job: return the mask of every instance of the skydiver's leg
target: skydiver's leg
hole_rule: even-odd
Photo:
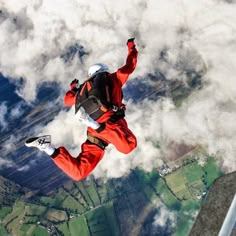
[[[48,139],[49,135],[46,136],[34,137],[26,140],[25,145],[29,147],[37,147],[39,150],[44,151],[49,155],[50,155],[55,164],[64,172],[70,177],[75,180],[78,181],[88,176],[96,166],[102,158],[104,154],[104,149],[106,144],[102,147],[91,142],[87,140],[86,142],[82,144],[81,149],[81,153],[76,158],[72,157],[65,147],[54,148],[51,144],[51,141]]]
[[[125,154],[129,153],[136,148],[137,144],[137,140],[135,136],[129,128],[128,129],[127,123],[125,119],[120,119],[114,123],[110,122],[107,122],[106,125],[105,129],[99,133],[97,131],[90,128],[89,127],[88,132],[97,137],[107,142],[108,143],[112,143],[117,149],[119,151]]]
[[[98,163],[102,158],[104,154],[104,150],[96,145],[87,141],[83,143],[81,148],[82,150],[80,154],[76,158],[72,157],[65,147],[60,147],[51,155],[52,159],[57,166],[69,176],[73,179],[77,181],[81,180],[88,176],[91,173]]]

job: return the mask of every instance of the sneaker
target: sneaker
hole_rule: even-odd
[[[46,135],[44,136],[36,137],[32,137],[26,140],[25,145],[28,147],[35,147],[42,151],[44,151],[51,143],[51,137],[50,135]]]

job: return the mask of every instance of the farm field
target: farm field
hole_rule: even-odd
[[[25,200],[17,200],[13,206],[3,206],[0,210],[0,217],[1,221],[0,230],[1,235],[8,233],[21,236],[25,235],[29,236],[36,235],[44,236],[53,234],[77,236],[77,235],[90,236],[110,236],[128,235],[132,230],[134,224],[139,220],[139,227],[144,227],[149,222],[144,219],[156,208],[152,204],[164,204],[169,211],[178,212],[176,220],[177,229],[175,233],[176,236],[187,235],[188,232],[202,201],[199,196],[210,187],[215,178],[221,175],[222,173],[216,164],[214,158],[208,158],[203,167],[196,162],[190,162],[177,169],[163,177],[155,169],[148,173],[136,168],[130,175],[125,178],[119,179],[113,179],[106,182],[99,181],[92,179],[79,182],[69,182],[50,194],[46,195],[37,195]],[[191,215],[185,215],[187,211]]]

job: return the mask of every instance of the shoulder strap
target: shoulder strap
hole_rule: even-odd
[[[85,83],[80,86],[82,86],[80,90],[79,95],[82,96],[84,91],[86,87],[86,81]]]

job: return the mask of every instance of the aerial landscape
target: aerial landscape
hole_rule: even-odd
[[[189,153],[181,166],[174,170],[168,169],[169,173],[161,176],[157,169],[147,174],[136,168],[128,177],[107,181],[106,183],[92,178],[88,180],[80,182],[76,182],[68,181],[61,187],[45,195],[31,191],[27,189],[21,189],[5,179],[1,179],[2,193],[1,197],[2,207],[1,212],[2,225],[7,231],[17,235],[26,235],[30,234],[43,235],[115,235],[137,234],[146,235],[151,234],[150,227],[156,214],[162,214],[161,211],[178,211],[178,215],[176,218],[177,229],[174,235],[183,235],[187,234],[194,218],[190,213],[197,212],[205,195],[215,178],[222,174],[215,162],[213,157],[207,157],[201,152]],[[167,220],[164,224],[156,228],[156,232],[160,233],[160,235],[172,235],[173,231],[173,227],[171,220]],[[196,158],[205,158],[205,163],[199,165]],[[157,209],[153,206],[159,202],[160,205]],[[13,194],[11,198],[7,197],[9,193]]]
[[[236,85],[235,81],[236,65],[235,51],[236,1],[198,1],[145,1],[137,0],[113,2],[106,0],[85,2],[80,0],[61,0],[21,1],[0,1],[0,50],[0,186],[0,235],[33,236],[56,235],[65,236],[103,236],[138,235],[183,236],[188,235],[216,179],[236,170],[235,159],[236,145],[233,138],[236,131]],[[76,78],[82,83],[86,79],[88,66],[96,62],[106,63],[113,72],[125,63],[126,55],[126,40],[134,36],[138,53],[137,67],[123,87],[123,99],[126,106],[126,119],[129,127],[136,135],[138,144],[135,150],[126,155],[119,152],[110,144],[106,149],[105,155],[90,175],[81,181],[75,181],[61,171],[45,153],[25,146],[25,142],[28,137],[49,134],[55,147],[66,146],[75,158],[81,151],[81,145],[86,139],[86,127],[74,117],[74,107],[66,107],[63,103],[64,94],[69,89],[71,81]]]

